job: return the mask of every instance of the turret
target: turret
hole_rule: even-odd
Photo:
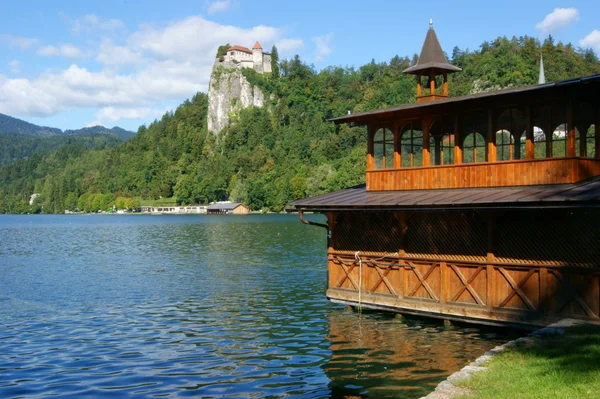
[[[254,67],[255,71],[262,74],[264,72],[263,63],[263,50],[259,42],[257,40],[256,42],[252,49],[252,54]]]
[[[429,28],[417,64],[404,70],[403,73],[416,75],[417,79],[417,101],[420,102],[432,101],[448,97],[448,84],[447,77],[448,73],[458,72],[462,70],[454,65],[449,64],[443,52],[434,30],[432,20],[430,20]],[[441,74],[443,77],[443,86],[441,94],[436,92],[436,82],[435,78]],[[428,80],[427,86],[429,90],[429,94],[423,94],[423,89],[421,80],[422,76],[426,76]]]

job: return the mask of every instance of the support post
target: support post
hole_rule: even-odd
[[[488,113],[488,123],[487,146],[487,162],[496,162],[497,158],[496,150],[495,119],[494,110],[489,108]]]
[[[453,125],[454,131],[454,164],[462,164],[462,147],[463,149],[462,140],[462,135],[460,129],[460,119],[457,114],[454,119],[454,127]]]
[[[393,126],[394,140],[394,158],[393,167],[397,169],[402,167],[401,166],[401,159],[400,134],[400,127],[397,123]]]
[[[416,75],[417,83],[417,97],[421,97],[422,95],[422,90],[421,75],[419,74]]]
[[[429,119],[422,120],[423,128],[423,147],[422,162],[422,166],[430,166],[430,134],[431,120]]]
[[[367,129],[368,131],[367,157],[366,161],[367,165],[367,170],[373,170],[374,168],[374,135],[373,126],[369,125]]]
[[[533,107],[529,105],[525,106],[526,118],[526,159],[530,160],[535,158],[534,135],[534,122]]]
[[[575,157],[575,131],[573,113],[573,107],[571,101],[567,105],[567,149],[566,153],[567,157]]]
[[[486,272],[487,292],[486,299],[488,311],[492,312],[495,301],[495,290],[496,290],[494,278],[494,266],[491,264],[495,259],[496,225],[496,217],[494,213],[489,213],[487,220],[487,261]]]
[[[596,112],[595,121],[595,132],[594,137],[595,157],[596,159],[600,159],[600,104],[597,108]]]
[[[430,78],[429,84],[430,82],[430,95],[435,95],[436,91],[435,76],[433,71],[431,71],[430,73],[429,80]]]
[[[449,94],[448,87],[448,83],[447,72],[444,72],[443,75],[443,95],[447,97]]]

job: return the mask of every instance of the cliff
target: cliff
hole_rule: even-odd
[[[230,115],[234,114],[240,110],[251,106],[262,107],[264,104],[264,93],[257,87],[251,85],[243,74],[240,68],[230,69],[216,64],[211,75],[208,97],[209,101],[208,110],[208,130],[217,135],[228,124]]]

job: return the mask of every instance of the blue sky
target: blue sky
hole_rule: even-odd
[[[256,1],[234,0],[160,1],[106,0],[94,2],[70,1],[25,1],[3,3],[0,30],[0,112],[38,124],[67,129],[99,124],[111,127],[116,125],[132,130],[159,117],[199,91],[206,91],[217,46],[228,43],[250,47],[258,40],[266,51],[276,44],[283,59],[296,54],[319,70],[331,65],[359,66],[371,61],[389,61],[394,55],[409,56],[419,52],[431,17],[443,48],[449,54],[455,45],[463,49],[477,49],[482,42],[492,40],[499,36],[531,36],[543,39],[550,34],[557,40],[600,51],[600,1],[512,1],[436,1],[422,2],[393,0],[347,1]]]

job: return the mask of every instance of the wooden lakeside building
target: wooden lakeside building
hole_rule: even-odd
[[[336,124],[349,123],[367,126],[366,185],[297,201],[293,204],[304,222],[303,211],[318,212],[326,214],[329,233],[327,254],[328,280],[327,296],[332,302],[452,320],[530,328],[551,323],[566,317],[600,321],[600,75],[458,97],[449,97],[447,74],[461,71],[447,62],[431,25],[418,62],[403,72],[416,75],[417,103],[334,118]]]

